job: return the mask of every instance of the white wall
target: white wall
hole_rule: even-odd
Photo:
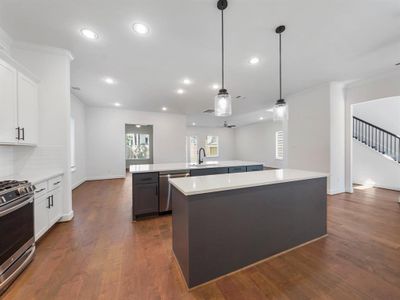
[[[397,70],[390,73],[383,74],[366,80],[361,80],[347,85],[345,93],[346,100],[345,111],[346,124],[345,131],[345,151],[346,191],[348,192],[352,192],[352,180],[353,176],[352,172],[353,158],[353,147],[352,128],[353,106],[355,104],[374,100],[400,96],[400,71],[397,67]]]
[[[184,162],[186,157],[185,151],[186,119],[185,115],[137,111],[121,109],[86,107],[86,143],[87,178],[91,179],[118,178],[125,177],[125,124],[134,124],[153,125],[154,151],[154,163],[177,162]]]
[[[289,108],[288,133],[288,167],[290,168],[317,171],[329,173],[330,169],[330,87],[328,83],[317,87],[288,97],[287,101]]]
[[[345,132],[344,128],[345,112],[344,83],[332,82],[321,85],[287,97],[287,101],[289,106],[288,135],[288,168],[309,170],[323,172],[329,174],[328,183],[328,193],[333,194],[340,193],[345,191],[344,177],[345,177],[345,167],[344,163],[345,151]]]
[[[224,160],[231,160],[235,159],[235,129],[223,128],[209,127],[187,127],[186,136],[197,136],[198,140],[198,150],[201,147],[205,148],[206,136],[211,135],[218,136],[219,142],[219,156],[211,158],[205,158],[205,160],[215,160],[219,161]],[[189,161],[189,158],[186,159]]]
[[[69,52],[64,50],[30,45],[19,44],[12,47],[11,53],[14,58],[24,65],[36,75],[39,79],[39,142],[37,147],[14,147],[14,169],[15,173],[24,174],[55,169],[64,171],[63,220],[67,220],[73,218],[71,190],[70,157],[70,63],[72,58]]]
[[[80,99],[75,96],[76,95],[71,94],[71,116],[74,120],[75,124],[75,169],[72,173],[72,187],[73,189],[83,183],[86,179],[86,125],[85,106]]]
[[[391,160],[390,160],[379,153],[358,141],[353,141],[353,183],[366,185],[367,184],[373,184],[378,187],[392,189],[400,191],[400,164]]]
[[[330,84],[330,179],[329,177],[330,194],[340,193],[345,191],[345,100],[344,89],[345,85],[342,83],[334,82]]]
[[[242,160],[262,162],[265,166],[279,168],[284,167],[284,160],[275,160],[275,135],[276,131],[283,130],[283,126],[282,122],[274,122],[271,120],[240,127],[235,129],[235,137],[236,159]]]
[[[353,106],[353,115],[375,125],[400,136],[400,95],[399,97],[395,97],[360,103]]]

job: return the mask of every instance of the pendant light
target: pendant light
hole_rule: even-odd
[[[227,0],[220,0],[216,3],[218,8],[221,12],[221,20],[222,54],[222,87],[219,91],[218,95],[215,98],[215,115],[220,117],[224,117],[232,115],[232,101],[231,97],[225,88],[224,75],[224,10],[227,8],[228,4]]]
[[[282,33],[286,30],[285,26],[281,25],[282,26],[277,27],[275,31],[279,36],[279,85],[280,97],[277,101],[273,108],[273,120],[276,121],[282,121],[287,120],[288,116],[288,109],[287,105],[285,101],[282,97],[282,54],[281,37]]]

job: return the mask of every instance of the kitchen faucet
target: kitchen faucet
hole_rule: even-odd
[[[205,149],[204,148],[200,148],[199,150],[198,157],[198,163],[199,165],[203,163],[203,159],[201,157],[201,150],[203,153],[203,158],[206,157]]]

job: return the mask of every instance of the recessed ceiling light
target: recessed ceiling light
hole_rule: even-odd
[[[196,126],[196,123],[194,122],[193,121],[192,126]]]
[[[141,125],[138,124],[137,126],[136,124],[136,128],[141,128]]]
[[[254,65],[259,63],[260,61],[261,60],[257,57],[254,57],[250,59],[249,62],[250,64]]]
[[[268,112],[273,112],[273,108],[271,108],[269,109],[265,110]]]
[[[105,79],[104,77],[104,81],[108,84],[112,85],[116,83],[114,79],[110,77],[106,77]]]
[[[163,112],[164,111],[167,111],[167,107],[162,107]]]
[[[260,117],[259,120],[264,120],[264,118],[262,117]]]
[[[98,34],[95,32],[87,28],[84,28],[80,30],[81,35],[86,38],[91,40],[95,40],[98,39]]]
[[[217,90],[219,89],[219,85],[217,84],[213,84],[212,87],[212,89]]]
[[[183,81],[184,84],[189,85],[193,82],[189,79],[187,78],[186,77]]]
[[[141,23],[134,23],[132,26],[133,31],[141,35],[145,35],[149,33],[149,28],[145,25]]]
[[[182,89],[178,89],[177,92],[179,94],[183,94],[186,92]]]
[[[121,104],[117,102],[116,103],[115,101],[114,106],[119,107],[121,106]]]

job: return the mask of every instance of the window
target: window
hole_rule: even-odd
[[[197,159],[198,145],[198,140],[196,136],[190,136],[189,139],[189,147],[190,163],[197,163]]]
[[[129,160],[145,160],[150,159],[150,135],[148,134],[136,133],[127,133],[126,136],[126,159]]]
[[[71,141],[71,162],[71,168],[73,171],[76,167],[76,156],[75,143],[76,145],[75,138],[75,121],[71,116],[70,125],[70,131],[71,137],[70,135]]]
[[[219,155],[219,151],[218,136],[207,136],[206,139],[206,153],[207,157],[218,157]]]
[[[283,160],[284,158],[284,136],[283,131],[277,131],[276,134],[276,138],[275,136],[276,143],[275,158],[278,160]]]

